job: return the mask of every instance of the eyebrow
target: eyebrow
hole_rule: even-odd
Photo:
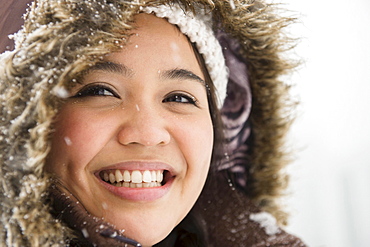
[[[100,70],[114,73],[121,74],[127,77],[132,77],[133,75],[133,74],[132,70],[125,66],[125,65],[107,61],[103,61],[105,62],[99,62],[88,69],[88,71]]]
[[[103,61],[105,62],[99,62],[94,65],[87,70],[89,71],[100,70],[114,73],[121,74],[127,77],[131,77],[135,74],[134,73],[131,69],[126,66],[125,65],[107,61]],[[199,82],[204,86],[206,86],[206,82],[201,78],[197,75],[190,71],[185,69],[180,69],[176,68],[176,69],[167,70],[161,73],[160,77],[164,79],[180,80],[182,79],[189,80],[194,80]]]
[[[188,70],[184,69],[170,69],[172,70],[167,70],[162,73],[161,76],[162,78],[167,79],[180,80],[178,79],[193,80],[200,82],[203,86],[206,86],[206,84],[204,80],[199,77],[199,76]]]

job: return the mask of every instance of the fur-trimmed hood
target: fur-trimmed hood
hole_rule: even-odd
[[[202,6],[212,11],[214,30],[223,48],[230,71],[230,82],[228,86],[228,95],[222,111],[225,126],[226,150],[216,177],[222,182],[209,184],[205,188],[215,193],[203,193],[196,207],[205,209],[205,221],[216,216],[209,212],[221,211],[222,207],[237,208],[239,213],[230,217],[240,217],[244,211],[253,212],[264,210],[275,216],[279,224],[286,224],[286,214],[279,206],[279,197],[283,195],[287,184],[287,175],[282,171],[287,162],[284,146],[284,137],[291,120],[290,113],[291,103],[288,96],[288,86],[278,79],[293,66],[281,54],[289,48],[288,39],[282,33],[282,29],[292,20],[278,15],[275,6],[258,1],[175,0],[171,1],[158,0],[148,1],[94,0],[89,1],[71,0],[52,1],[38,0],[30,8],[23,28],[15,37],[16,45],[14,50],[3,53],[0,57],[0,98],[1,106],[0,129],[0,168],[1,185],[0,190],[1,212],[0,239],[9,246],[40,246],[63,245],[70,234],[70,229],[62,222],[54,218],[50,212],[48,191],[50,180],[43,169],[50,146],[53,119],[62,100],[64,90],[73,86],[74,76],[100,60],[102,56],[122,48],[129,37],[126,32],[131,29],[133,17],[143,6],[177,2],[190,11],[196,6]],[[227,202],[229,193],[232,199],[239,202],[230,206]],[[215,229],[214,223],[209,231],[222,233],[222,228]]]

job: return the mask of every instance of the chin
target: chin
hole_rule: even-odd
[[[182,219],[175,220],[174,214],[169,213],[165,216],[159,214],[155,212],[147,212],[143,211],[139,213],[131,213],[124,216],[128,217],[122,217],[122,211],[121,213],[121,217],[114,217],[113,215],[104,219],[108,222],[114,225],[118,229],[123,230],[123,235],[134,240],[138,242],[143,246],[152,246],[158,243],[167,237],[171,232],[179,223]],[[153,217],[153,215],[157,215],[159,217]],[[121,223],[126,222],[123,224]]]
[[[143,247],[146,246],[152,246],[160,242],[168,236],[171,232],[175,226],[172,228],[168,229],[164,229],[162,228],[162,224],[159,223],[154,229],[153,227],[149,228],[145,226],[140,226],[134,229],[128,229],[127,227],[123,234],[127,237],[135,240],[139,242]]]

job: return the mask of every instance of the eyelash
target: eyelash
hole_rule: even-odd
[[[107,86],[98,84],[93,84],[84,87],[75,94],[72,98],[83,97],[97,97],[95,96],[105,97],[114,96],[112,97],[120,98],[120,97],[114,90]]]
[[[183,93],[175,92],[176,93],[171,93],[166,96],[165,97],[162,102],[164,103],[168,102],[172,102],[185,104],[189,104],[197,106],[198,104],[197,100],[194,97]],[[185,99],[186,101],[184,102],[181,100]]]
[[[88,85],[79,90],[72,98],[93,97],[115,97],[120,99],[120,97],[114,90],[109,87],[105,85],[97,84],[91,84],[93,85]],[[174,103],[189,104],[193,105],[198,106],[198,101],[192,96],[184,93],[176,92],[172,92],[165,96],[163,100],[161,101],[164,103]]]

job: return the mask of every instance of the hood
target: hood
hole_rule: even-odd
[[[1,214],[1,239],[10,246],[50,246],[54,244],[63,244],[67,236],[71,234],[69,228],[50,214],[48,191],[50,180],[43,170],[45,159],[48,154],[53,121],[66,89],[73,86],[74,76],[100,60],[103,55],[120,50],[125,44],[134,14],[139,12],[141,7],[174,2],[178,2],[191,11],[194,6],[203,6],[212,11],[214,31],[223,48],[226,61],[230,73],[226,99],[221,112],[225,130],[225,151],[217,170],[217,183],[208,183],[197,206],[205,209],[214,207],[209,205],[211,199],[223,197],[225,203],[231,190],[238,195],[239,204],[219,204],[223,207],[238,207],[243,209],[244,203],[248,203],[275,216],[279,224],[286,224],[286,213],[279,207],[279,199],[284,193],[287,183],[287,176],[283,171],[287,161],[284,145],[285,135],[291,121],[291,103],[288,92],[289,87],[278,79],[294,66],[282,56],[283,52],[290,48],[287,38],[283,35],[282,29],[293,20],[278,15],[276,6],[257,1],[215,1],[209,0],[147,1],[95,0],[89,1],[67,0],[55,1],[37,0],[30,7],[24,26],[15,36],[15,50],[4,52],[0,57],[0,100],[1,104],[0,135],[0,173],[2,184],[0,188]],[[210,220],[215,215],[208,215]]]

